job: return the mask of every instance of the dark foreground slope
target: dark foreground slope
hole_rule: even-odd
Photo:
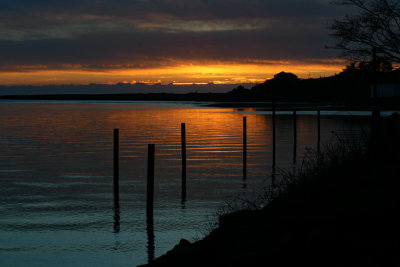
[[[221,216],[218,228],[202,240],[192,244],[184,240],[171,251],[157,259],[151,266],[333,266],[400,266],[400,221],[398,217],[400,200],[400,152],[399,125],[397,121],[394,125],[397,130],[393,132],[393,123],[387,127],[390,132],[381,138],[378,145],[369,144],[365,149],[342,144],[334,146],[320,157],[312,166],[296,176],[287,175],[289,182],[281,187],[282,192],[273,199],[265,208],[258,210],[245,210]]]

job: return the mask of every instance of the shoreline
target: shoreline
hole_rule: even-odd
[[[162,93],[153,94],[98,94],[80,95],[76,94],[58,95],[6,95],[0,96],[0,100],[9,100],[58,101],[130,101],[145,102],[149,101],[162,102],[192,102],[196,104],[200,104],[206,107],[229,108],[255,108],[267,111],[273,111],[273,102],[270,98],[263,101],[258,100],[253,101],[242,101],[226,98],[226,94],[221,93],[193,94],[168,94]],[[300,100],[302,101],[287,100],[275,101],[275,110],[280,111],[308,111],[312,110],[331,111],[371,111],[372,104],[363,102],[355,103],[342,102],[312,101]],[[390,100],[381,101],[381,111],[400,111],[400,100],[394,99]]]

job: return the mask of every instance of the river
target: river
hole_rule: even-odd
[[[208,107],[195,103],[100,101],[10,101],[2,100],[0,107],[0,266],[134,266],[147,262],[149,252],[153,253],[153,244],[149,244],[146,220],[147,144],[155,144],[154,233],[154,253],[156,257],[168,251],[183,238],[193,241],[207,233],[209,224],[215,222],[218,211],[227,204],[228,199],[237,196],[252,198],[271,183],[272,159],[272,112],[259,109],[243,109]],[[294,150],[293,113],[280,111],[276,115],[276,170],[290,170],[299,166],[307,153],[317,147],[318,131],[316,111],[299,111],[296,118],[297,142]],[[321,111],[321,147],[335,141],[338,136],[357,139],[361,135],[369,132],[370,112]],[[115,127],[119,129],[120,169],[120,194],[116,203],[113,192],[113,131]],[[187,186],[186,199],[182,200],[181,189],[181,123],[186,123],[187,159]],[[245,180],[243,176],[243,115],[247,120],[247,171]]]

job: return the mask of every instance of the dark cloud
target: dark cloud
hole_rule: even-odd
[[[61,68],[74,65],[93,69],[110,67],[114,68],[130,66],[149,67],[169,65],[176,61],[225,61],[246,62],[253,60],[286,60],[291,59],[302,60],[335,58],[335,52],[323,48],[329,41],[327,25],[340,12],[326,0],[193,0],[73,0],[66,1],[44,0],[0,1],[0,57],[2,70],[20,69],[24,66],[41,68],[45,66],[55,68]]]
[[[302,17],[313,15],[332,15],[335,11],[330,5],[330,0],[193,0],[189,1],[185,0],[67,0],[63,1],[51,0],[14,0],[1,4],[3,10],[26,13],[48,12],[66,14],[86,14],[109,15],[117,15],[126,17],[137,16],[141,16],[151,13],[164,13],[173,15],[180,18],[229,18],[277,16],[295,16]]]

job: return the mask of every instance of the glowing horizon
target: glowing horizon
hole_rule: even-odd
[[[345,61],[338,58],[338,50],[328,49],[334,41],[326,26],[344,13],[344,9],[325,0],[289,1],[257,1],[235,0],[213,1],[182,1],[106,0],[102,1],[80,0],[76,5],[66,1],[25,1],[8,1],[5,8],[1,9],[0,38],[0,85],[61,85],[134,83],[163,84],[238,84],[263,82],[281,71],[294,73],[300,78],[314,78],[330,76],[339,72],[346,66]]]
[[[115,84],[122,83],[133,84],[137,83],[156,84],[158,83],[163,84],[185,85],[190,84],[227,84],[260,83],[272,78],[276,74],[282,71],[295,73],[299,78],[315,78],[331,76],[341,71],[346,63],[342,60],[319,61],[308,63],[285,61],[269,62],[260,60],[246,64],[242,63],[220,63],[178,64],[174,66],[147,68],[131,68],[92,70],[88,70],[81,67],[73,67],[62,69],[46,69],[45,65],[38,69],[30,68],[25,66],[23,71],[6,71],[0,72],[0,85],[10,86],[15,85],[82,85],[95,83],[96,84]]]

